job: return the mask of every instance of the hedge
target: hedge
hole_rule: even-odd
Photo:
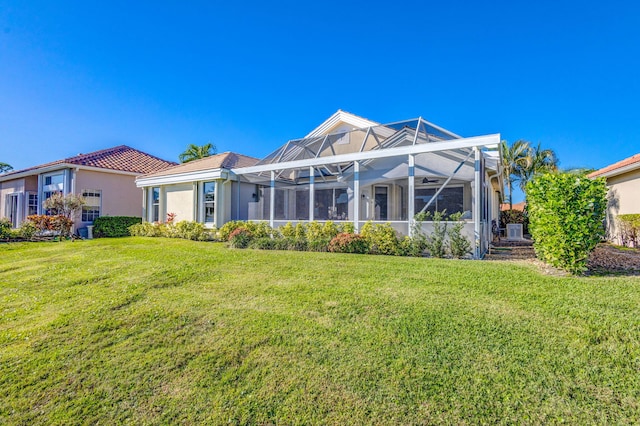
[[[103,216],[95,219],[94,222],[93,236],[97,238],[110,237],[119,237],[130,236],[129,227],[135,224],[139,224],[143,221],[140,217],[120,216]]]
[[[604,235],[603,221],[605,217],[607,188],[604,178],[592,180],[587,178],[565,173],[550,173],[536,176],[527,184],[526,189],[530,232],[534,242],[534,248],[538,257],[545,262],[573,273],[583,272],[590,253],[602,239]]]

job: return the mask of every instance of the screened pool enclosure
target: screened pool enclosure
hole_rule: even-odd
[[[498,134],[477,137],[463,138],[421,118],[380,125],[340,111],[340,117],[333,116],[305,138],[290,141],[254,165],[232,170],[239,182],[251,185],[252,193],[247,208],[249,220],[268,221],[274,228],[290,222],[324,221],[353,222],[356,231],[367,221],[390,223],[400,234],[409,235],[414,231],[414,217],[421,212],[461,213],[465,225],[464,232],[473,244],[475,259],[483,256],[491,239],[491,220],[498,220],[500,193],[502,186]],[[432,224],[427,220],[421,224],[427,234]],[[240,203],[240,193],[235,202]]]

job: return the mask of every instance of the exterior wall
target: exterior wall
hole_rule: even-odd
[[[177,222],[185,220],[190,221],[194,221],[196,217],[194,186],[191,182],[184,184],[170,185],[165,187],[165,210],[167,213],[176,213],[175,221]]]
[[[627,214],[640,213],[640,169],[620,175],[608,178],[607,183],[609,187],[608,200],[608,204],[606,220],[607,224],[607,238],[611,241],[617,244],[621,244],[619,233],[616,221],[616,216],[623,214]]]
[[[232,207],[232,220],[249,220],[249,203],[255,202],[256,198],[253,194],[259,194],[255,184],[240,182],[232,182],[231,189]]]
[[[82,170],[78,170],[75,174],[73,192],[81,196],[83,190],[101,190],[101,216],[133,216],[140,217],[142,214],[142,205],[141,200],[142,194],[142,190],[135,185],[135,176],[94,171]]]
[[[25,181],[24,177],[19,179],[13,180],[0,183],[0,217],[9,219],[8,204],[8,196],[12,194],[18,194],[18,226],[24,217]]]

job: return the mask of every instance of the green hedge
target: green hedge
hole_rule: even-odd
[[[533,239],[536,255],[545,262],[573,273],[585,271],[589,254],[602,239],[604,235],[603,221],[605,217],[607,188],[604,178],[592,180],[587,178],[565,173],[555,173],[536,176],[526,187],[530,231]]]
[[[119,237],[130,236],[129,227],[135,224],[139,224],[143,221],[140,217],[118,216],[102,216],[104,217],[99,217],[94,220],[94,227],[93,234],[95,238],[110,237]]]

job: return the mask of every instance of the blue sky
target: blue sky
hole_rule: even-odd
[[[230,150],[262,157],[290,139],[302,137],[339,108],[383,123],[420,116],[464,136],[498,133],[506,140],[526,139],[556,151],[563,167],[600,167],[640,152],[637,128],[640,118],[640,6],[635,2],[512,1],[478,2],[358,2],[336,1],[308,2],[103,2],[0,2],[0,159],[18,169],[123,143],[166,159],[176,160],[187,144],[215,143],[220,152]]]

